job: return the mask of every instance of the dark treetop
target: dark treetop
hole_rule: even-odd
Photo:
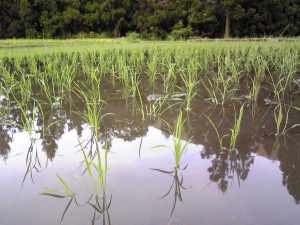
[[[142,38],[152,39],[179,38],[187,38],[191,36],[210,37],[251,37],[274,36],[296,36],[300,34],[300,0],[46,0],[0,0],[0,38],[58,38],[81,37],[120,37],[132,32],[140,34]]]

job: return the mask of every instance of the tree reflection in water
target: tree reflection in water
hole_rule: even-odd
[[[285,140],[285,137],[282,137],[278,141],[279,145],[279,149],[277,154],[278,158],[280,161],[280,167],[279,167],[282,172],[282,183],[287,189],[290,195],[294,197],[294,201],[298,206],[300,202],[300,143],[299,139],[295,140],[288,137],[287,136],[288,140]],[[286,143],[288,142],[290,143],[287,147]]]
[[[1,125],[0,126],[0,159],[2,158],[5,162],[8,158],[8,154],[9,155],[11,149],[9,143],[12,142],[12,137],[9,133],[10,129],[11,129],[9,125],[3,125],[5,124]]]
[[[256,153],[258,145],[262,146],[263,150],[267,155],[276,153],[276,160],[280,160],[280,168],[282,172],[282,183],[293,197],[296,204],[300,204],[300,160],[299,139],[296,131],[291,137],[287,136],[287,144],[281,137],[275,146],[275,137],[259,136],[253,138],[249,132],[250,122],[254,122],[245,115],[244,125],[241,128],[241,138],[237,144],[237,149],[220,151],[214,143],[211,137],[214,133],[204,117],[199,114],[191,114],[189,120],[189,132],[188,136],[193,136],[192,143],[205,145],[205,149],[201,153],[201,159],[211,158],[211,165],[208,169],[210,181],[218,183],[219,188],[222,192],[226,192],[233,179],[237,179],[238,183],[247,179],[251,166],[254,162],[254,153]],[[26,147],[27,161],[25,172],[25,178],[29,175],[33,178],[32,172],[44,170],[47,162],[40,166],[39,160],[41,149],[45,152],[46,158],[53,161],[58,150],[58,143],[66,131],[76,130],[77,136],[80,138],[87,125],[83,118],[74,112],[85,113],[84,104],[75,98],[73,100],[66,103],[57,108],[50,108],[49,106],[41,104],[43,112],[37,110],[36,121],[38,129],[33,132],[40,138],[35,142],[30,144],[29,151]],[[162,135],[169,138],[169,133],[163,123],[158,121],[165,120],[170,123],[174,122],[174,115],[170,111],[166,111],[161,117],[142,120],[142,115],[132,111],[135,109],[128,107],[131,100],[119,99],[112,99],[103,110],[103,114],[109,112],[114,114],[114,116],[105,117],[102,122],[103,124],[99,129],[100,139],[107,139],[109,147],[114,138],[120,138],[126,141],[130,141],[144,137],[147,133],[150,125],[162,131]],[[19,126],[15,126],[4,121],[0,122],[0,157],[5,161],[14,153],[11,144],[14,140],[13,135],[25,131]],[[16,104],[11,101],[9,114],[3,116],[20,125],[20,110],[17,109]],[[231,125],[230,115],[233,113],[227,113],[224,121]],[[174,171],[173,177],[175,183],[180,184],[180,179]],[[228,127],[220,127],[222,133],[228,132]],[[257,111],[256,117],[262,117]],[[180,194],[176,199],[180,200]],[[264,124],[268,123],[264,119]],[[28,111],[34,111],[32,108]],[[243,142],[242,146],[238,144]]]
[[[213,182],[217,182],[219,188],[223,193],[227,191],[229,181],[233,182],[236,177],[240,186],[241,179],[243,181],[247,179],[248,174],[250,170],[250,166],[254,163],[254,156],[249,152],[245,154],[240,153],[236,148],[231,150],[217,151],[214,158],[211,162],[212,162],[212,166],[207,169],[210,174],[209,178]],[[210,156],[210,153],[205,150],[201,154],[201,158],[206,158]]]

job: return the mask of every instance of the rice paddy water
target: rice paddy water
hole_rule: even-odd
[[[144,42],[130,43],[120,40],[111,43],[85,39],[60,41],[13,41],[15,48],[4,40],[0,48],[0,197],[0,223],[5,225],[22,224],[114,224],[118,225],[165,224],[298,224],[300,217],[300,46],[298,39],[273,42],[233,40],[229,42],[215,41],[191,42]]]

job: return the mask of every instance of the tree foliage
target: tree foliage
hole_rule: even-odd
[[[137,32],[144,38],[165,38],[169,35],[185,38],[191,35],[213,37],[231,36],[238,37],[285,36],[295,36],[300,34],[300,0],[294,0],[46,0],[0,0],[0,38],[50,38],[73,37],[80,34],[106,34],[113,37],[119,37],[131,32]]]

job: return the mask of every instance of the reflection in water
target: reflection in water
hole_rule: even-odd
[[[290,142],[295,143],[290,139],[288,140],[280,140],[284,143],[279,146],[282,146],[278,152],[278,158],[280,161],[280,169],[283,173],[282,174],[283,178],[282,183],[287,189],[290,195],[293,196],[295,203],[299,205],[300,201],[300,144],[299,139],[297,139],[298,145],[292,147],[291,145],[286,145],[287,141]],[[280,145],[280,141],[279,139],[279,143]]]
[[[171,193],[173,188],[174,188],[173,193],[174,191],[173,198],[173,204],[170,215],[172,218],[173,213],[174,213],[177,202],[178,199],[181,202],[183,202],[182,194],[181,189],[185,190],[189,188],[191,187],[189,187],[187,188],[183,186],[183,176],[182,172],[180,175],[182,176],[179,176],[179,171],[183,171],[188,167],[186,166],[182,169],[175,167],[173,171],[169,171],[158,169],[151,169],[168,175],[169,175],[173,177],[173,179],[170,187],[166,193],[161,198],[161,199],[166,197]]]
[[[101,155],[101,150],[98,141],[99,138],[96,133],[94,129],[90,129],[91,133],[90,137],[87,141],[87,143],[81,142],[79,144],[84,157],[84,160],[81,165],[84,167],[84,171],[81,176],[74,176],[91,194],[90,198],[83,204],[78,204],[78,198],[83,193],[76,194],[66,182],[58,174],[57,176],[64,187],[64,190],[56,190],[48,189],[41,194],[53,197],[60,198],[71,198],[66,206],[62,215],[61,222],[64,218],[70,206],[74,201],[77,206],[83,206],[88,205],[93,208],[93,216],[91,220],[91,224],[96,224],[96,222],[102,215],[102,223],[103,225],[107,224],[110,225],[111,221],[108,209],[110,208],[112,197],[107,202],[106,193],[106,177],[108,168],[107,161],[107,156],[109,151],[108,140],[106,139],[103,150],[105,155]],[[88,181],[85,181],[82,176],[86,174],[88,178]],[[55,192],[61,192],[66,195],[59,195]],[[88,154],[85,153],[86,149],[88,149]]]
[[[280,164],[279,168],[282,172],[282,185],[286,186],[289,193],[293,197],[296,204],[300,204],[300,146],[300,142],[299,138],[286,135],[281,136],[272,136],[260,137],[256,139],[255,146],[257,146],[257,154],[265,156],[272,160],[279,160]]]
[[[102,225],[111,225],[111,220],[109,212],[109,210],[111,203],[112,198],[111,197],[107,203],[107,201],[106,197],[101,198],[97,197],[95,197],[94,201],[92,204],[89,200],[88,204],[94,208],[94,211],[93,216],[91,222],[92,225],[95,225],[97,221],[98,220],[102,217]]]
[[[237,147],[231,151],[219,151],[215,137],[215,133],[205,117],[200,113],[212,110],[204,102],[195,102],[194,108],[196,113],[191,112],[188,116],[188,123],[184,124],[182,139],[187,141],[188,137],[193,137],[190,143],[201,144],[205,146],[201,154],[201,159],[211,159],[211,164],[207,169],[210,181],[217,183],[219,189],[223,194],[227,191],[234,179],[240,184],[247,179],[255,160],[255,153],[263,156],[275,155],[274,160],[279,160],[282,173],[282,183],[298,205],[300,201],[300,161],[299,138],[291,138],[286,141],[278,139],[271,135],[273,114],[264,117],[262,122],[256,124],[253,118],[249,116],[253,112],[245,110],[245,114],[242,122],[241,133],[237,141]],[[86,122],[79,114],[86,113],[85,105],[75,96],[72,101],[67,102],[56,108],[52,108],[46,105],[41,107],[40,111],[36,110],[35,131],[36,139],[32,139],[30,146],[26,146],[26,169],[23,181],[30,176],[33,181],[34,172],[46,170],[49,161],[55,161],[60,141],[67,132],[76,131],[76,136],[81,138],[83,132],[88,126]],[[135,111],[131,104],[132,99],[116,98],[109,100],[102,113],[112,113],[115,115],[104,117],[98,130],[99,140],[95,140],[94,134],[92,130],[88,139],[82,141],[90,158],[95,158],[96,154],[94,150],[96,142],[103,144],[103,140],[108,140],[108,146],[112,146],[112,141],[117,138],[130,142],[139,138],[142,141],[151,126],[161,130],[161,134],[167,138],[171,135],[164,121],[170,124],[175,124],[178,113],[176,110],[167,110],[158,117],[150,116],[143,118],[142,114]],[[165,171],[157,169],[155,170],[167,174],[173,178],[170,187],[162,197],[173,196],[173,204],[170,210],[170,216],[174,213],[177,203],[183,201],[182,191],[189,187],[183,186],[183,170]],[[15,126],[5,123],[0,123],[0,154],[4,161],[14,154],[11,145],[14,133],[20,133],[24,131],[20,126]],[[90,206],[93,211],[92,224],[96,224],[102,217],[102,224],[110,224],[111,222],[108,210],[111,204],[111,199],[94,197],[86,200],[84,206]],[[221,116],[222,123],[219,127],[221,134],[227,134],[234,120],[234,113],[225,108]],[[16,124],[20,124],[21,114],[12,101],[11,105],[13,109],[8,116],[12,122],[16,120]],[[264,109],[256,112],[256,117],[261,119],[265,113]],[[46,162],[41,162],[41,148],[47,158]],[[78,203],[73,199],[70,204]],[[74,146],[78,143],[74,137]],[[294,118],[299,118],[297,113]],[[259,135],[253,135],[258,131]],[[34,112],[33,108],[28,111]]]
[[[254,157],[250,152],[245,155],[241,153],[236,149],[231,150],[227,150],[221,151],[216,153],[214,158],[212,161],[212,166],[207,169],[210,174],[210,180],[213,182],[217,182],[219,188],[223,193],[227,191],[229,181],[233,182],[234,178],[238,180],[239,186],[241,180],[244,181],[247,177],[250,170],[250,166],[254,163]],[[205,150],[201,154],[201,158],[209,158],[210,153]]]
[[[0,125],[0,158],[3,158],[4,162],[7,159],[11,149],[9,143],[12,142],[12,138],[10,134],[9,135],[10,127],[7,125]]]
[[[64,133],[64,129],[67,121],[66,120],[66,114],[64,110],[60,108],[54,108],[56,109],[50,108],[48,109],[46,108],[43,113],[43,117],[39,121],[41,125],[45,128],[41,130],[42,144],[42,148],[45,153],[50,160],[53,160],[57,151],[58,145],[57,143]]]
[[[33,172],[41,172],[45,170],[47,168],[48,164],[48,157],[44,165],[43,166],[39,158],[39,153],[38,148],[36,144],[36,140],[34,139],[32,139],[29,147],[27,151],[26,160],[26,168],[27,168],[22,182],[22,186],[21,189],[23,187],[26,177],[29,175],[31,179],[32,183],[34,183],[33,176]]]
[[[66,198],[70,198],[70,199],[66,205],[62,214],[60,222],[62,222],[64,219],[71,205],[74,204],[79,207],[81,207],[90,206],[93,211],[92,216],[90,220],[92,225],[98,224],[97,221],[101,220],[103,225],[111,225],[111,220],[109,212],[109,209],[111,205],[112,198],[111,196],[109,200],[108,201],[106,197],[101,197],[93,195],[91,195],[89,199],[87,199],[84,203],[80,203],[75,194],[68,196],[61,195],[49,193],[42,193],[42,195],[46,195],[54,198],[58,198],[62,199]],[[102,216],[102,220],[101,219]]]

